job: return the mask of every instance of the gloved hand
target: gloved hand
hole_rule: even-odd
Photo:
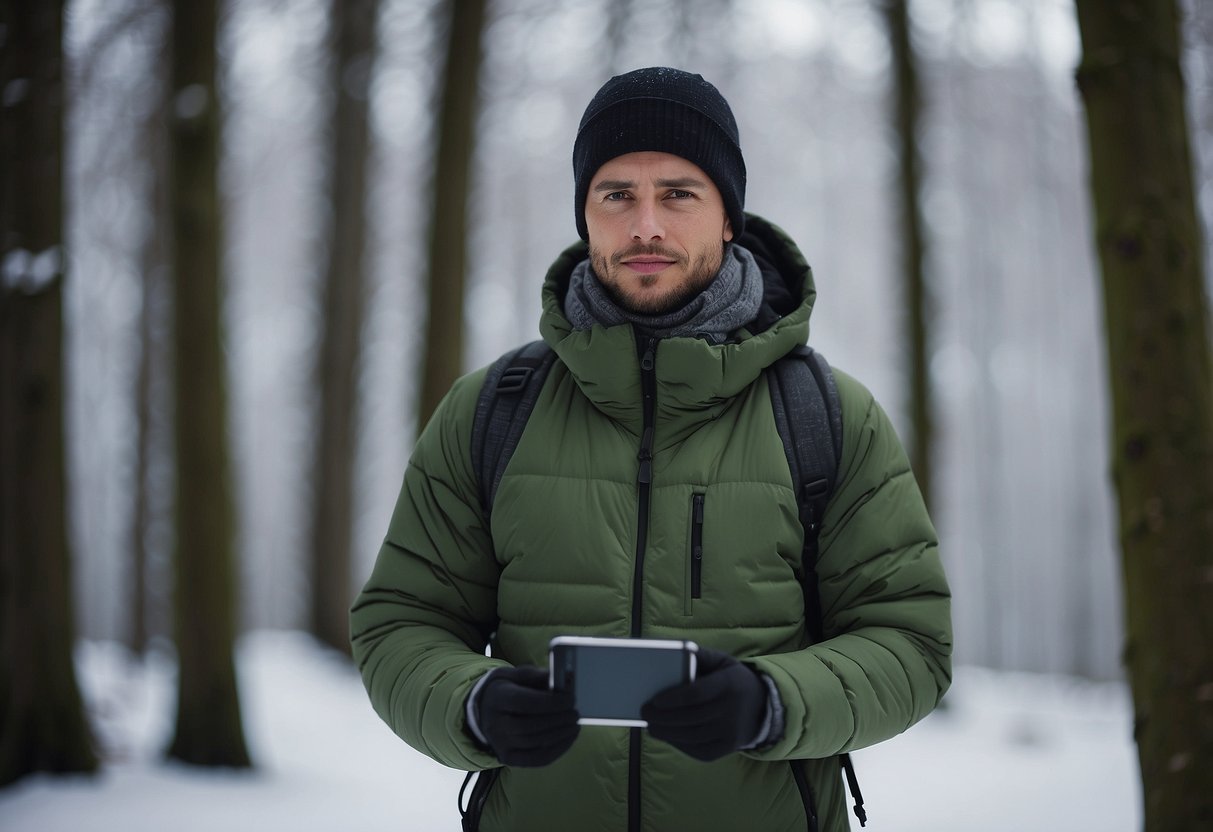
[[[579,732],[578,716],[571,691],[549,690],[547,671],[536,667],[497,668],[490,672],[471,704],[479,728],[491,750],[504,765],[524,767],[540,767],[552,763],[571,747]]]
[[[641,707],[641,715],[648,723],[648,731],[653,737],[667,742],[697,760],[709,762],[753,743],[762,727],[767,711],[768,689],[758,673],[725,653],[701,647],[698,653],[696,679],[692,682],[661,691]]]

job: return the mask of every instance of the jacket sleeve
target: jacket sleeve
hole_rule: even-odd
[[[413,451],[388,531],[369,579],[352,606],[350,620],[353,655],[376,712],[404,741],[442,764],[472,771],[495,766],[500,763],[476,744],[465,730],[465,699],[477,680],[487,671],[506,663],[486,657],[485,649],[496,620],[496,592],[499,572],[481,510],[470,454],[472,418],[484,371],[460,379],[437,409]]]
[[[825,640],[800,651],[752,658],[746,661],[774,678],[784,705],[785,729],[782,740],[749,755],[761,759],[821,758],[879,743],[904,731],[935,708],[950,684],[952,640],[949,590],[939,556],[937,538],[906,455],[886,414],[862,385],[836,369],[835,374],[843,409],[844,445],[836,489],[823,518],[818,569],[825,628]]]

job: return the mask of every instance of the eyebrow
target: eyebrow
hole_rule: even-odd
[[[706,187],[706,183],[693,177],[685,177],[672,179],[658,179],[655,183],[658,188],[678,189],[702,189]],[[597,192],[610,192],[635,188],[635,182],[628,180],[604,180],[596,185],[593,190]]]

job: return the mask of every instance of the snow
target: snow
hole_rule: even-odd
[[[207,111],[209,104],[209,94],[206,86],[199,84],[192,84],[183,88],[176,93],[174,100],[174,110],[177,118],[186,121],[191,121],[200,117]]]
[[[0,286],[6,289],[16,289],[31,295],[45,290],[59,275],[61,271],[62,251],[60,246],[54,245],[35,254],[21,248],[15,248],[4,253],[0,266]]]
[[[424,832],[460,829],[456,800],[464,773],[442,767],[398,741],[371,710],[357,673],[346,660],[294,632],[260,631],[243,638],[238,653],[246,736],[258,767],[251,772],[207,771],[165,762],[160,751],[168,742],[174,698],[174,664],[161,652],[141,662],[113,643],[84,642],[78,652],[81,685],[106,764],[98,778],[35,776],[0,791],[0,828],[9,832],[107,831],[146,832],[365,830]],[[1022,832],[1129,832],[1140,828],[1140,791],[1131,736],[1131,705],[1123,684],[999,672],[960,667],[946,707],[898,738],[853,755],[870,816],[867,830],[906,832]]]

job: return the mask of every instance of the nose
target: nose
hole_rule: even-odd
[[[632,238],[637,241],[660,240],[664,238],[664,228],[660,219],[658,206],[654,202],[647,200],[640,200],[632,214]]]

